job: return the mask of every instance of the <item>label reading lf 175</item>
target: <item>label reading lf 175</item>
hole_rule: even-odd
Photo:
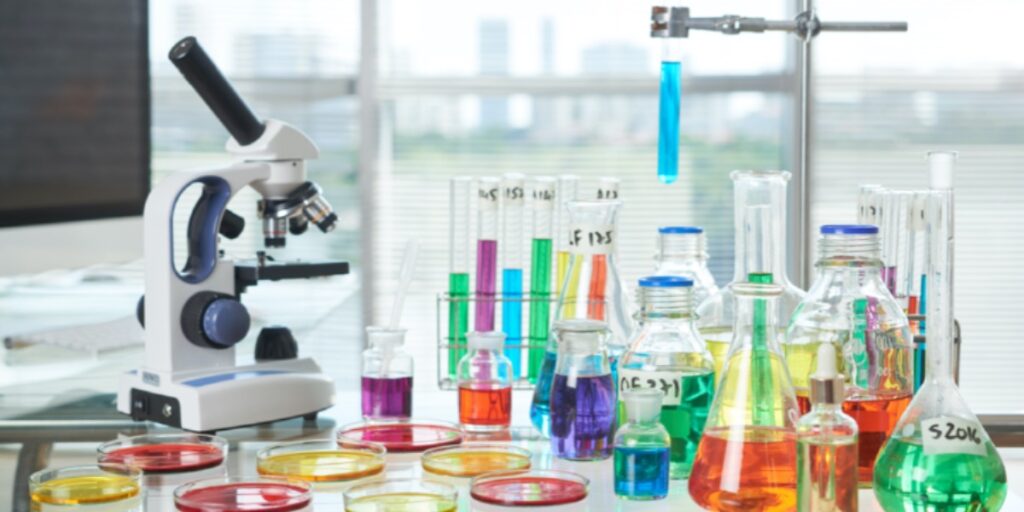
[[[976,422],[956,417],[939,417],[921,421],[923,449],[926,455],[949,454],[957,453],[965,454],[986,455],[986,449],[981,426]]]
[[[579,254],[609,254],[613,251],[615,242],[614,235],[614,227],[611,225],[576,225],[570,230],[568,243],[571,250]]]

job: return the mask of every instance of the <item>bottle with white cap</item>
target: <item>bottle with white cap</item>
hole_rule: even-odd
[[[802,417],[797,424],[797,512],[831,511],[840,512],[855,512],[858,508],[858,429],[856,421],[841,410],[844,397],[843,377],[838,372],[835,347],[830,343],[823,343],[818,346],[816,372],[810,376],[810,398],[812,405],[811,411]]]
[[[669,465],[671,440],[669,434],[659,421],[662,404],[662,393],[656,389],[638,388],[622,392],[622,401],[625,407],[626,421],[617,432],[614,441],[614,487],[616,495],[631,500],[654,500],[666,498],[669,488]]]
[[[362,354],[361,379],[362,415],[367,419],[407,419],[411,417],[412,404],[413,358],[402,349],[406,330],[401,328],[371,326],[367,328],[368,347]]]
[[[506,336],[503,332],[491,331],[489,332],[471,332],[467,334],[469,352],[460,360],[457,371],[459,394],[459,414],[460,422],[466,431],[485,432],[506,429],[510,426],[513,370],[510,360],[502,353]]]

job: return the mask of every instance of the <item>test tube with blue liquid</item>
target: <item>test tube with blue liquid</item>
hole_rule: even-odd
[[[680,134],[681,80],[681,49],[678,43],[670,39],[663,42],[661,69],[659,108],[658,169],[658,178],[661,183],[668,184],[674,183],[678,177]]]
[[[521,368],[522,322],[523,274],[525,245],[524,224],[525,196],[524,185],[525,175],[517,173],[507,173],[502,176],[501,191],[502,236],[498,244],[501,250],[503,270],[502,275],[502,331],[506,334],[505,343],[509,347],[505,349],[505,355],[511,362],[515,378],[522,376]]]
[[[477,200],[478,220],[476,283],[476,302],[474,330],[479,331],[495,331],[495,305],[498,244],[497,240],[500,186],[500,179],[495,177],[483,177],[478,179],[478,196]]]

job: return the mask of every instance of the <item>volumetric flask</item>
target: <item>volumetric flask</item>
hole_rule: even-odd
[[[767,281],[770,275],[751,275],[751,283],[733,283],[737,324],[734,329],[734,335],[689,479],[689,493],[697,504],[709,510],[756,510],[766,512],[790,512],[796,507],[796,423],[798,419],[798,406],[778,343],[776,325],[778,301],[783,292],[783,286],[756,282]]]
[[[751,273],[769,274],[775,284],[782,286],[782,292],[778,299],[776,325],[783,326],[787,325],[792,313],[806,293],[791,283],[786,273],[786,191],[790,173],[783,171],[734,171],[731,175],[734,186],[735,265],[733,281],[701,304],[697,308],[698,325],[716,364],[716,378],[721,378],[721,370],[732,336],[735,314],[732,284],[746,281]]]
[[[615,420],[616,396],[605,347],[609,331],[607,325],[602,322],[593,320],[568,320],[559,322],[558,327],[561,332],[558,350],[558,358],[550,395],[551,427],[551,450],[556,457],[573,460],[598,460],[608,458],[612,453]]]
[[[843,412],[856,420],[860,431],[858,473],[862,484],[870,485],[875,458],[912,398],[914,387],[913,349],[912,336],[907,318],[883,281],[878,227],[870,225],[825,225],[820,228],[819,248],[820,257],[816,264],[817,276],[807,296],[794,313],[782,347],[802,412],[810,411],[810,376],[818,366],[817,353],[822,343],[834,346],[837,359],[835,363],[846,378],[846,395],[842,405]]]
[[[930,246],[927,295],[927,370],[925,380],[879,455],[874,472],[874,492],[886,512],[907,511],[977,512],[999,510],[1006,497],[1006,470],[994,445],[979,421],[967,405],[954,381],[951,363],[953,323],[953,222],[952,171],[955,153],[930,153],[929,157],[933,192],[926,209]]]

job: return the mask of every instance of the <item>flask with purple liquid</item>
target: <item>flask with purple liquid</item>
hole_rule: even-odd
[[[365,419],[407,419],[411,417],[412,408],[413,358],[402,350],[406,329],[372,326],[367,328],[368,348],[362,353],[361,389],[362,405],[362,414]]]
[[[600,321],[584,319],[558,321],[555,328],[560,332],[556,367],[550,395],[551,439],[552,452],[557,457],[572,460],[599,460],[609,458],[612,453],[614,432],[616,395],[605,345],[611,334],[607,324]]]

